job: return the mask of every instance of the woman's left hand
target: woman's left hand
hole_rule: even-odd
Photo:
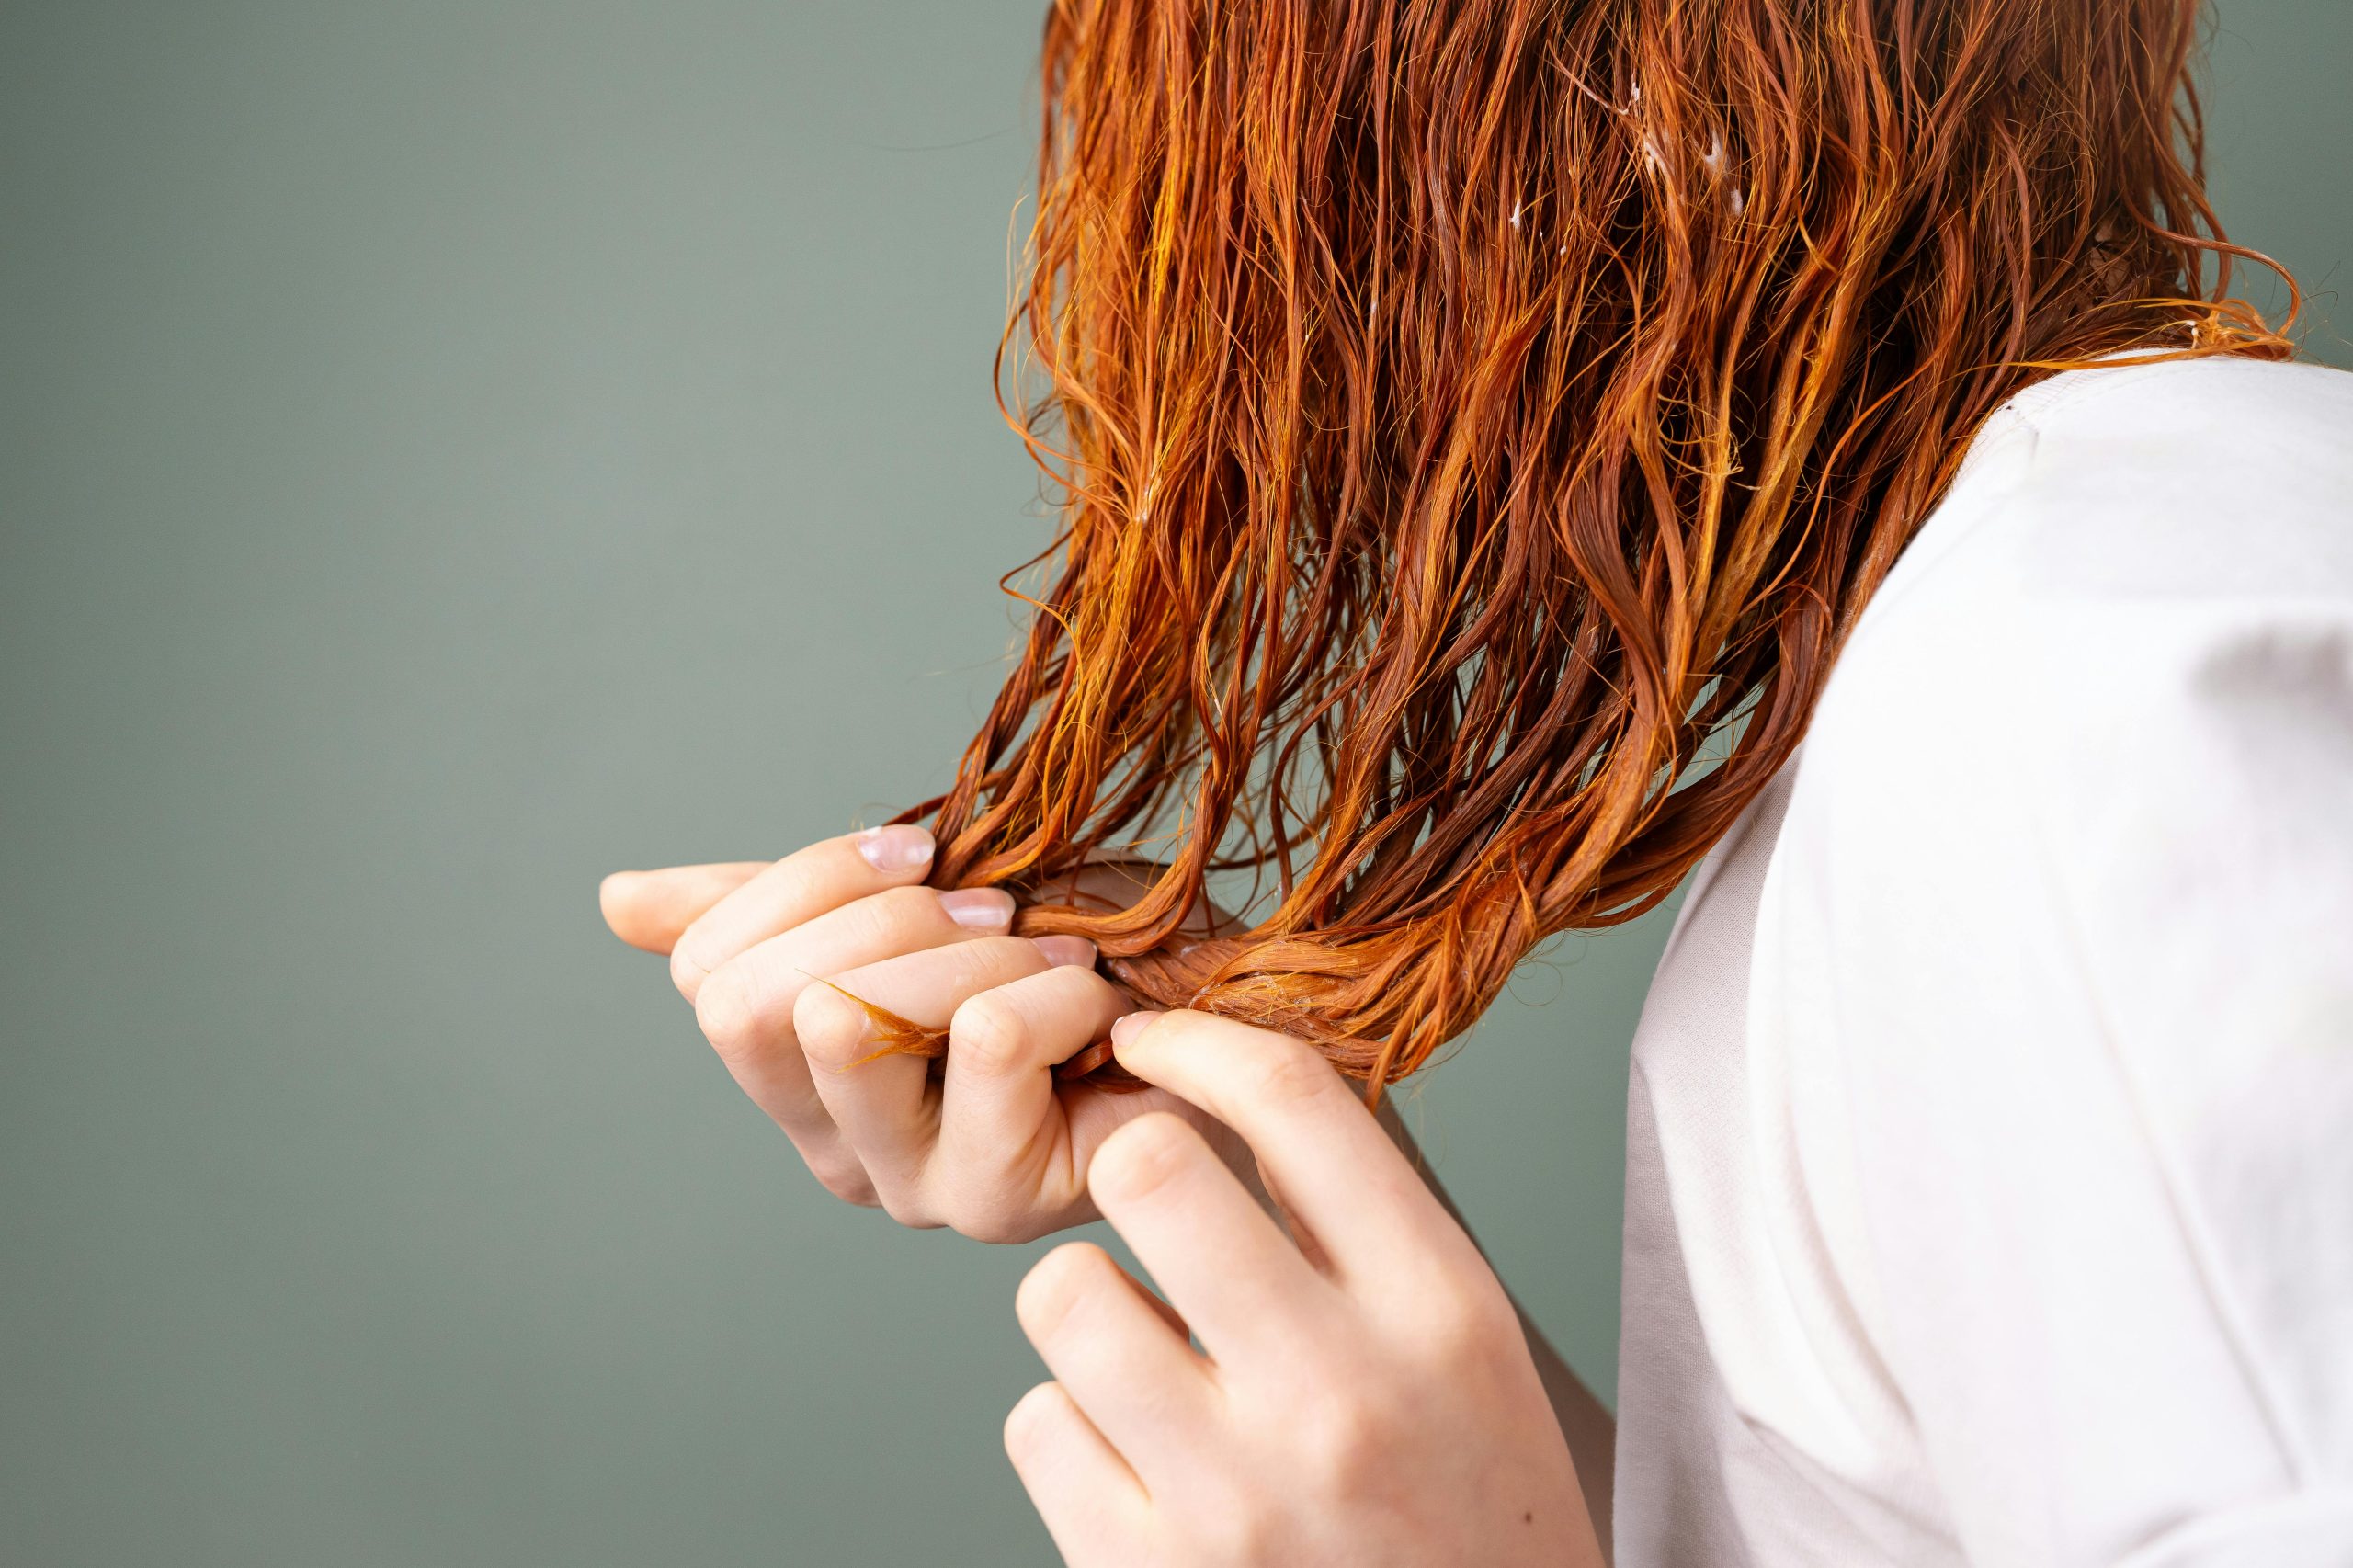
[[[1113,1031],[1120,1062],[1233,1128],[1256,1153],[1261,1176],[1291,1223],[1288,1237],[1189,1124],[1160,1112],[1115,1131],[1094,1155],[1087,1177],[1097,1205],[1167,1294],[1165,1306],[1098,1247],[1074,1242],[1050,1252],[1024,1279],[1016,1305],[1022,1327],[1055,1377],[1018,1403],[1006,1424],[1007,1452],[1059,1548],[1074,1566],[1602,1563],[1566,1445],[1507,1295],[1493,1272],[1346,1082],[1302,1041],[1197,1013],[1132,1014]]]

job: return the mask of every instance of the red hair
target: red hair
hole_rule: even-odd
[[[1151,1006],[1192,1006],[1304,1036],[1376,1095],[1477,1019],[1523,956],[1553,933],[1628,920],[1664,899],[1796,745],[1842,641],[1992,409],[2038,377],[2124,348],[2285,358],[2290,345],[2228,291],[2233,256],[2201,190],[2192,0],[1056,0],[1044,30],[1045,108],[1037,218],[1006,347],[1042,395],[1009,413],[1054,486],[1063,519],[1019,656],[948,791],[894,820],[937,816],[937,886],[1005,884],[1027,900],[1017,929],[1092,937],[1108,972]],[[1094,909],[1040,891],[1089,859],[1156,861],[1128,907]],[[1213,871],[1259,874],[1233,927],[1205,940],[1177,933]]]

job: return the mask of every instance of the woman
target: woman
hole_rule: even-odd
[[[2229,256],[2199,189],[2186,2],[1352,4],[1068,0],[1048,20],[1045,170],[1026,317],[1063,448],[1023,423],[1067,487],[1066,529],[1027,652],[948,797],[776,861],[616,875],[603,904],[623,939],[665,953],[706,1035],[832,1192],[912,1223],[1014,1242],[1102,1216],[1154,1273],[1165,1304],[1089,1245],[1049,1253],[1016,1304],[1053,1377],[1011,1414],[1007,1449],[1073,1563],[2323,1563],[2353,1551],[2353,381],[2306,365],[2227,290]],[[1649,908],[1697,865],[1635,1041],[1618,1426],[1516,1312],[1389,1114],[1365,1106],[1472,1017],[1534,941]],[[1278,894],[1221,912],[1206,879],[1228,862],[1273,869]]]

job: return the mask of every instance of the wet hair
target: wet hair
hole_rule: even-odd
[[[936,886],[1004,885],[1023,900],[1017,930],[1093,937],[1104,970],[1149,1006],[1190,1006],[1305,1037],[1375,1096],[1472,1024],[1529,950],[1553,934],[1626,921],[1660,903],[1792,752],[1855,619],[1939,496],[1980,421],[2029,381],[2120,350],[2287,358],[2290,343],[2230,290],[2234,257],[2202,191],[2193,0],[1057,0],[1046,22],[1038,205],[999,369],[1008,415],[1048,476],[1060,537],[1031,571],[1025,643],[948,791],[893,820],[936,820]],[[1050,889],[1083,862],[1143,860],[1141,895],[1108,906]],[[1179,930],[1195,901],[1248,872],[1251,889],[1217,936]],[[938,1036],[912,1028],[890,1049],[940,1050]]]

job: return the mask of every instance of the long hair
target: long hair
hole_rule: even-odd
[[[1375,1096],[1476,1020],[1525,954],[1556,932],[1620,923],[1658,904],[1791,753],[1858,614],[1938,499],[1979,422],[2028,382],[2122,349],[2286,358],[2290,344],[2228,291],[2233,256],[2203,194],[2190,0],[1054,0],[1043,34],[1044,116],[1036,220],[999,364],[1009,415],[1049,477],[1063,527],[1031,593],[1025,644],[948,792],[895,818],[937,817],[936,886],[1004,884],[1025,900],[1017,929],[1092,937],[1108,972],[1152,1006],[1191,1006],[1305,1036]],[[1142,896],[1118,909],[1039,892],[1085,861],[1149,860]],[[1213,873],[1259,873],[1231,927],[1205,939],[1178,929]]]

